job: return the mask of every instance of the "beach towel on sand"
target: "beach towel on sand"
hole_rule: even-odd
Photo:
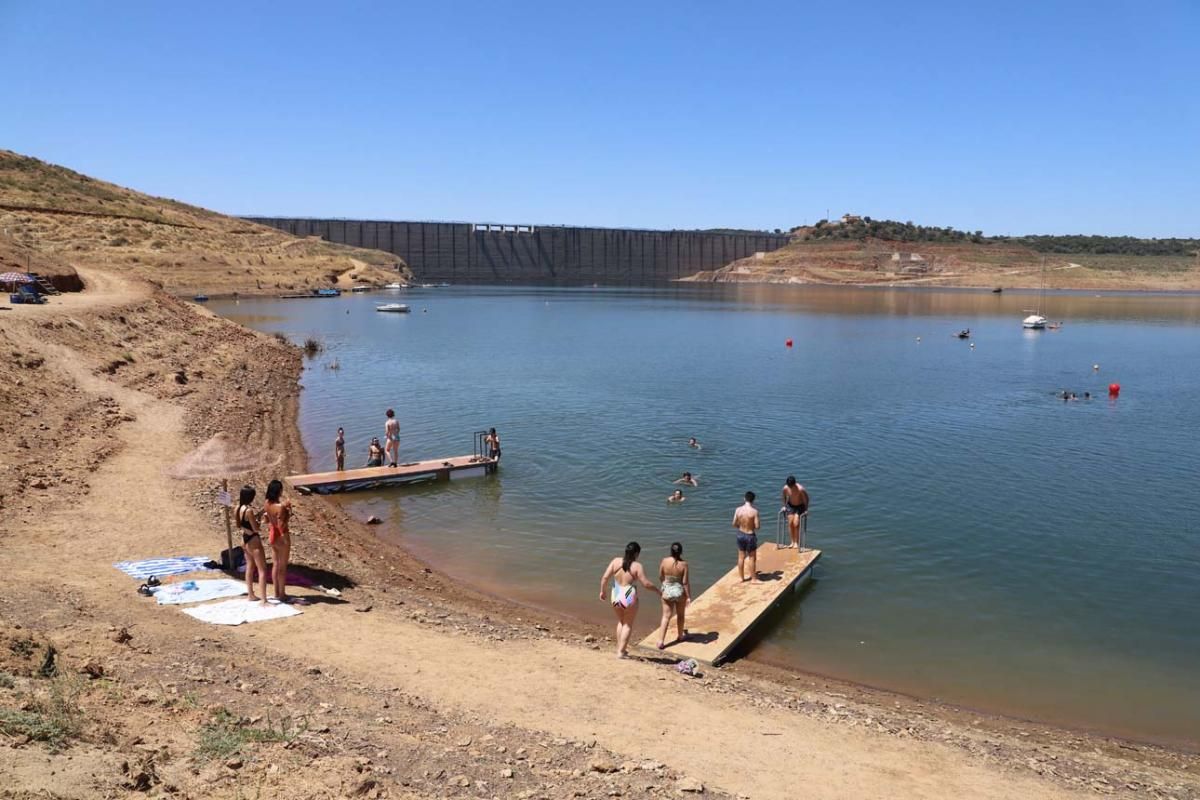
[[[185,613],[199,620],[213,624],[236,625],[248,622],[256,622],[298,615],[302,611],[287,604],[269,604],[265,607],[259,602],[239,598],[181,610]]]
[[[205,566],[212,559],[202,556],[186,557],[178,557],[160,558],[121,562],[114,564],[115,567],[136,580],[145,580],[151,576],[161,577],[200,571],[214,571]]]
[[[158,604],[184,604],[238,596],[246,594],[245,582],[229,579],[202,579],[164,585],[154,589],[153,593]]]

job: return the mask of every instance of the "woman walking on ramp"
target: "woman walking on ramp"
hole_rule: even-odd
[[[672,615],[676,618],[677,636],[675,643],[684,641],[686,637],[685,620],[685,607],[691,600],[688,562],[682,560],[683,547],[679,542],[671,543],[669,557],[663,559],[660,565],[659,575],[662,586],[661,593],[663,611],[657,646],[659,650],[666,649],[665,638]]]
[[[600,599],[610,601],[617,619],[617,658],[626,658],[634,620],[637,612],[638,602],[636,582],[648,590],[661,594],[658,588],[646,577],[643,567],[637,560],[642,550],[637,542],[630,542],[625,549],[624,556],[612,559],[602,577],[600,585]]]

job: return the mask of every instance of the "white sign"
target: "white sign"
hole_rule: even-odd
[[[227,507],[232,507],[232,502],[230,492],[221,490],[217,493],[217,500],[218,504]]]

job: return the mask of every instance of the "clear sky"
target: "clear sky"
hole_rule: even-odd
[[[1149,236],[1200,235],[1200,4],[1194,0],[989,2],[615,2],[591,3],[91,2],[0,0],[4,103],[0,107],[0,145],[124,185],[230,213],[646,227],[786,227],[846,212],[996,233],[1095,233]]]

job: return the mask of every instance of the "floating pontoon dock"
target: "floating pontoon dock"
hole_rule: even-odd
[[[782,549],[776,544],[762,544],[757,551],[757,569],[761,583],[742,582],[735,566],[687,607],[685,620],[689,635],[687,641],[670,645],[676,630],[673,618],[667,632],[668,647],[662,652],[681,659],[689,658],[715,666],[728,659],[732,651],[769,612],[785,600],[789,593],[805,584],[812,575],[814,565],[822,551],[814,549]],[[657,630],[641,641],[641,647],[657,652]],[[730,558],[734,557],[733,538],[730,534]],[[643,602],[649,596],[643,593]]]
[[[286,480],[295,490],[305,494],[313,492],[321,494],[368,489],[425,481],[448,480],[452,472],[475,469],[491,473],[499,462],[495,459],[481,456],[457,456],[450,458],[400,464],[396,467],[374,467],[290,476]]]
[[[474,454],[414,462],[402,463],[395,467],[370,467],[290,476],[286,480],[295,490],[303,494],[315,493],[324,494],[401,485],[426,481],[449,480],[452,473],[478,469],[483,474],[491,474],[497,471],[499,460],[488,455],[485,438],[488,433],[478,430],[474,435],[475,445]]]

